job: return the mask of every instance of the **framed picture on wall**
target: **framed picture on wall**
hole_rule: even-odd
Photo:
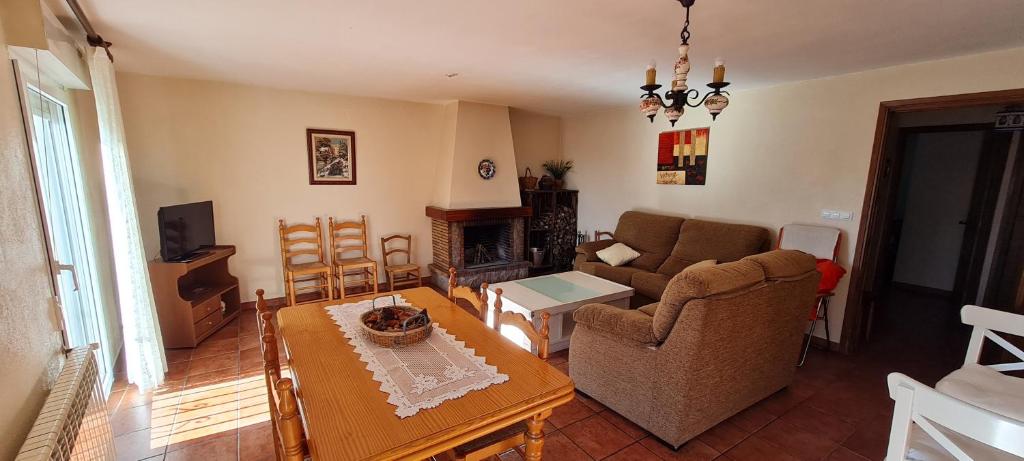
[[[705,185],[706,181],[708,155],[709,127],[702,127],[675,131],[663,132],[659,134],[657,165],[657,184],[692,185]]]
[[[309,184],[314,185],[356,185],[356,154],[355,133],[351,131],[344,131],[317,129],[306,129],[309,169]]]

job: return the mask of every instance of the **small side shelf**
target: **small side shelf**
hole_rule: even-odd
[[[235,254],[235,246],[217,246],[209,249],[207,254],[188,262],[167,262],[157,259],[149,262],[149,269],[164,345],[168,348],[192,348],[238,316],[241,305],[238,279],[228,271],[228,258]]]

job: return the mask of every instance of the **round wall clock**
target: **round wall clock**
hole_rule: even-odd
[[[496,167],[493,161],[489,159],[484,159],[479,162],[478,167],[478,172],[481,178],[488,180],[492,179],[496,173]]]

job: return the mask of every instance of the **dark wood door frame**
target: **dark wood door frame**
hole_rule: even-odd
[[[851,273],[851,280],[843,324],[840,348],[843,352],[849,353],[858,350],[864,341],[869,321],[865,306],[865,290],[876,269],[882,242],[872,238],[884,224],[883,219],[887,213],[882,209],[885,196],[889,192],[885,186],[892,181],[882,181],[883,174],[889,174],[893,159],[893,143],[897,142],[896,133],[890,123],[896,113],[928,111],[997,104],[1024,104],[1024,88],[976,93],[887,101],[880,103],[860,222]]]

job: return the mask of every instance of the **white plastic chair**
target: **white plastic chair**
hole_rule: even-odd
[[[787,224],[780,229],[778,249],[798,250],[812,255],[818,259],[825,259],[837,262],[839,244],[841,234],[838,228],[824,226],[797,224]],[[830,292],[824,293],[819,292],[816,297],[815,310],[811,315],[808,338],[799,362],[797,366],[802,366],[806,358],[817,321],[822,320],[825,326],[826,344],[831,344],[828,314],[829,302],[834,293]]]
[[[968,304],[961,309],[962,322],[974,326],[963,366],[940,380],[933,389],[899,373],[890,374],[888,378],[890,395],[896,402],[887,455],[888,460],[912,459],[917,460],[945,459],[966,460],[1021,460],[1024,455],[1024,379],[1006,375],[1000,372],[1024,370],[1024,351],[1003,338],[999,332],[1024,337],[1024,316]],[[1005,349],[1020,361],[990,365],[979,364],[982,348],[986,338]]]
[[[937,391],[900,373],[888,374],[889,395],[896,401],[886,458],[887,461],[908,460],[922,461],[929,460],[956,460],[960,461],[983,460],[1020,460],[1024,455],[1024,422],[980,407]]]

